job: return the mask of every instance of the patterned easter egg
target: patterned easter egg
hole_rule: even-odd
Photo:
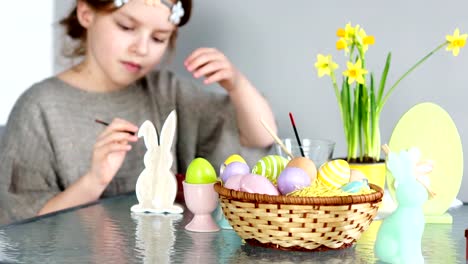
[[[289,161],[285,158],[278,155],[269,155],[260,159],[255,165],[252,170],[252,173],[255,174],[264,176],[268,179],[274,184],[276,185],[277,183],[277,179],[280,174],[286,166],[288,162]]]
[[[347,161],[340,159],[336,159],[338,160],[333,160],[326,163],[321,166],[318,172],[317,179],[321,181],[324,184],[330,187],[335,188],[339,188],[345,184],[349,182],[350,176],[350,169],[349,165]]]

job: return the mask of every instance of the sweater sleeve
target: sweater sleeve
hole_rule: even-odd
[[[34,100],[34,96],[27,92],[20,97],[15,105],[11,113],[0,144],[0,224],[4,224],[26,218],[35,216],[37,213],[47,201],[60,192],[56,178],[56,174],[54,168],[53,150],[49,141],[46,123],[41,112],[40,108]]]
[[[193,142],[189,142],[195,144],[194,157],[202,157],[210,161],[217,171],[219,167],[227,157],[233,154],[239,154],[244,157],[249,165],[252,166],[263,156],[267,155],[270,150],[269,148],[248,148],[241,145],[239,135],[235,111],[228,95],[221,92],[209,92],[194,85],[190,87],[182,87],[187,89],[181,89],[181,94],[177,100],[178,108],[178,112],[182,113],[180,117],[183,124],[190,124],[190,129],[186,132],[182,131],[182,136],[179,137],[179,141],[182,141],[188,144],[187,138],[192,138]],[[181,167],[186,169],[187,165]],[[197,138],[193,138],[195,134]]]

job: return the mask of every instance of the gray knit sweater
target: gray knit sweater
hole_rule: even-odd
[[[34,85],[19,98],[10,115],[0,146],[0,225],[25,218],[34,216],[48,200],[69,186],[89,170],[93,146],[99,133],[105,128],[93,121],[97,118],[109,121],[117,117],[125,119],[139,126],[146,120],[151,120],[160,132],[163,122],[172,110],[176,109],[178,118],[177,131],[172,150],[174,157],[173,172],[184,174],[190,162],[196,157],[203,157],[209,160],[217,170],[229,154],[240,153],[251,164],[265,154],[267,150],[244,149],[239,145],[238,132],[233,108],[225,94],[208,92],[199,88],[191,83],[177,78],[171,72],[157,70],[123,90],[107,93],[92,93],[75,88],[55,77],[49,78]],[[137,177],[144,168],[143,157],[146,150],[143,140],[139,140],[128,154],[120,170],[104,192],[103,196],[113,195],[134,190]]]

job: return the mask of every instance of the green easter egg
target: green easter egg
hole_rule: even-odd
[[[281,156],[277,155],[269,155],[260,159],[253,168],[251,173],[264,176],[268,179],[274,184],[276,185],[277,183],[277,178],[287,165],[288,161],[287,159]]]
[[[216,172],[211,164],[206,159],[202,158],[196,158],[190,163],[187,169],[185,181],[186,183],[195,184],[206,184],[216,182],[217,178]]]

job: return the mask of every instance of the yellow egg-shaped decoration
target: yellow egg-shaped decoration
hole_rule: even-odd
[[[277,155],[269,155],[260,159],[255,165],[252,170],[252,173],[255,174],[264,176],[268,179],[274,184],[276,185],[277,183],[277,178],[287,165],[288,161],[287,159],[281,156]]]
[[[234,162],[241,162],[247,164],[247,163],[243,157],[237,154],[232,154],[234,155],[230,155],[223,163],[220,167],[220,171],[219,175],[222,175],[226,166],[231,163]]]
[[[330,187],[335,188],[339,188],[345,184],[349,182],[350,176],[350,169],[349,165],[347,161],[340,159],[336,159],[338,160],[333,160],[326,163],[321,166],[318,172],[317,179],[321,181],[324,184]]]

